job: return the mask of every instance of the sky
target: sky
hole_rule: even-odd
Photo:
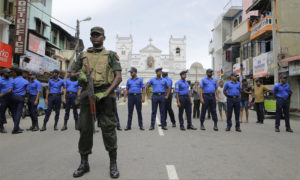
[[[149,43],[149,38],[153,39],[152,44],[161,49],[163,54],[169,54],[169,40],[171,36],[178,38],[186,36],[187,68],[194,62],[200,62],[206,68],[211,68],[211,58],[208,52],[208,46],[211,39],[214,20],[222,13],[224,7],[229,0],[83,0],[53,0],[52,11],[52,16],[69,25],[75,28],[77,19],[81,20],[91,16],[92,20],[80,23],[80,38],[84,40],[85,48],[92,46],[89,39],[90,28],[94,26],[102,26],[105,30],[106,40],[104,45],[106,49],[115,50],[116,46],[116,36],[127,36],[132,35],[133,39],[133,53],[137,53]],[[65,26],[61,26],[71,33],[75,35],[75,31]]]

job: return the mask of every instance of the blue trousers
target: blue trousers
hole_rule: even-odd
[[[76,97],[77,99],[77,94],[66,94],[66,101],[65,114],[64,119],[65,121],[69,120],[70,111],[71,107],[73,110],[74,120],[77,121],[78,119],[78,114],[77,107],[75,103]]]
[[[164,120],[165,122],[167,118],[167,114],[169,113],[170,119],[172,123],[172,124],[176,124],[174,113],[172,107],[172,99],[173,95],[171,92],[167,100],[164,101],[166,101],[165,104],[165,120]]]
[[[132,122],[132,118],[134,107],[135,105],[137,113],[138,117],[138,121],[139,127],[143,127],[142,110],[142,95],[135,95],[129,94],[128,97],[128,118],[127,127],[129,127],[130,129]]]
[[[276,103],[276,115],[275,128],[279,128],[280,124],[280,120],[282,116],[282,110],[284,114],[286,128],[288,129],[290,128],[289,111],[290,107],[289,107],[290,102],[288,98],[284,99],[285,98],[277,98]]]
[[[12,96],[13,95],[7,95],[1,98],[0,99],[0,124],[2,124],[2,125],[7,123],[6,118],[6,110],[9,109],[10,113],[11,111],[12,117],[13,119],[14,117],[14,110],[15,110],[13,101]]]
[[[36,106],[34,103],[36,99],[36,95],[30,95],[28,102],[28,106],[30,114],[31,119],[32,121],[32,125],[36,124],[38,121],[38,116],[37,109],[38,103]]]
[[[232,114],[233,110],[234,110],[236,126],[234,127],[238,128],[240,127],[240,123],[239,119],[240,113],[240,98],[232,98],[228,97],[227,100],[227,114],[228,112],[227,121],[227,127],[230,128],[232,127]]]
[[[44,121],[46,123],[47,123],[51,114],[52,108],[55,112],[55,122],[58,122],[59,118],[60,111],[61,105],[61,96],[53,96],[49,95],[48,100],[48,105],[45,116]]]
[[[215,96],[211,96],[204,94],[203,93],[204,103],[202,106],[201,111],[200,121],[203,123],[205,120],[206,112],[208,108],[211,112],[212,118],[214,122],[217,122],[218,120],[216,110],[216,100]]]
[[[179,113],[178,115],[180,126],[184,126],[183,114],[184,110],[185,110],[187,117],[187,125],[188,127],[192,125],[191,118],[191,105],[190,100],[188,96],[179,96],[179,100],[181,105],[179,108]]]
[[[14,119],[14,126],[13,130],[16,131],[20,129],[19,126],[20,121],[22,114],[24,106],[25,96],[19,95],[13,95],[14,111],[15,111],[13,121]]]
[[[161,124],[162,126],[166,126],[165,117],[164,118],[165,114],[165,96],[164,94],[160,95],[157,95],[153,94],[152,99],[152,111],[151,122],[151,126],[154,126],[155,124],[157,109],[158,105],[159,106],[160,112],[160,118]]]

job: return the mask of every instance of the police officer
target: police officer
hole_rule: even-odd
[[[46,104],[48,105],[46,112],[42,129],[39,131],[45,131],[47,123],[51,114],[52,108],[55,112],[55,121],[54,128],[55,132],[57,129],[58,131],[57,126],[59,118],[60,111],[62,98],[61,97],[61,88],[64,87],[64,79],[63,81],[60,77],[59,79],[59,71],[56,69],[55,69],[50,73],[52,73],[52,77],[49,81],[48,83],[48,87],[46,92],[45,103]]]
[[[186,80],[186,74],[188,71],[186,70],[181,72],[180,73],[181,78],[180,80],[176,82],[175,87],[176,97],[177,101],[177,105],[179,108],[179,116],[178,114],[180,125],[180,130],[185,131],[183,116],[183,111],[185,110],[187,117],[187,129],[194,130],[196,130],[196,128],[192,125],[191,116],[192,111],[191,110],[192,102],[191,97],[189,91],[189,85],[187,81]]]
[[[6,113],[7,108],[9,109],[12,114],[12,115],[14,119],[14,109],[12,99],[12,95],[13,81],[14,81],[11,77],[10,79],[10,74],[11,70],[7,68],[6,68],[1,72],[3,72],[3,76],[0,80],[0,133],[7,133],[7,131],[5,129],[4,124],[6,124],[7,123],[5,115]]]
[[[115,114],[115,105],[114,107],[115,100],[114,89],[119,85],[122,80],[121,71],[121,67],[118,56],[115,52],[107,50],[102,46],[105,39],[104,29],[101,27],[95,27],[91,29],[90,37],[93,47],[87,49],[79,58],[73,66],[73,71],[81,71],[83,75],[78,79],[80,84],[84,84],[81,95],[85,94],[85,85],[88,81],[84,78],[85,68],[89,66],[92,71],[91,75],[94,81],[94,91],[97,98],[96,104],[97,118],[100,118],[100,122],[104,144],[106,149],[109,153],[110,161],[110,176],[113,178],[119,178],[119,172],[117,166],[117,137],[116,130],[117,122]],[[78,126],[80,133],[79,146],[79,152],[81,156],[81,162],[79,168],[74,172],[73,177],[80,177],[89,171],[88,155],[92,153],[94,124],[91,117],[89,101],[88,97],[80,97],[80,114],[78,122]]]
[[[204,122],[205,120],[205,115],[208,108],[211,110],[212,118],[214,122],[214,128],[212,128],[216,131],[218,131],[218,129],[217,124],[218,120],[216,112],[216,105],[218,102],[219,101],[217,80],[212,77],[213,73],[213,70],[208,68],[206,72],[207,76],[201,80],[200,87],[200,100],[202,104],[200,120],[201,124],[201,130],[205,130]]]
[[[285,74],[281,74],[280,77],[280,83],[276,84],[273,89],[274,95],[276,98],[276,115],[275,128],[275,132],[280,132],[279,125],[280,127],[280,119],[282,116],[282,112],[283,110],[285,120],[286,130],[287,132],[291,132],[292,133],[293,131],[290,126],[289,113],[290,108],[289,106],[290,102],[291,90],[289,85],[287,82],[287,77]]]
[[[38,119],[37,107],[39,103],[39,99],[41,91],[41,83],[36,79],[37,75],[37,73],[36,72],[32,72],[28,75],[30,76],[30,81],[28,86],[27,87],[27,91],[29,96],[27,105],[28,105],[29,110],[31,119],[32,121],[32,126],[28,129],[27,130],[33,131],[37,131],[39,130]]]
[[[21,76],[18,76],[13,82],[13,91],[12,89],[13,95],[14,111],[15,111],[14,118],[14,127],[12,133],[12,134],[16,134],[21,133],[24,131],[19,126],[20,121],[23,111],[25,99],[26,91],[27,87],[29,83],[26,79],[28,75],[28,73],[27,71],[23,71]]]
[[[128,95],[128,117],[127,126],[125,130],[126,131],[131,130],[132,116],[134,108],[134,105],[136,108],[138,117],[138,121],[140,130],[144,131],[142,115],[142,104],[145,100],[145,86],[143,82],[143,79],[137,76],[137,70],[135,67],[131,67],[131,69],[129,70],[131,77],[131,78],[127,80],[126,89],[124,97],[124,101],[125,103]]]
[[[176,127],[176,123],[173,110],[172,107],[172,102],[173,94],[170,89],[170,92],[168,99],[166,99],[165,108],[165,121],[164,119],[165,123],[167,118],[168,113],[169,113],[170,119],[172,123],[172,127]],[[168,87],[169,86],[171,90],[172,89],[172,85],[173,83],[172,79],[168,77],[168,70],[164,69],[163,69],[162,73],[162,77],[166,79],[168,83]]]
[[[160,112],[161,124],[163,130],[167,130],[165,119],[165,100],[168,99],[170,91],[170,87],[166,79],[161,77],[162,73],[162,68],[157,68],[155,71],[157,77],[151,79],[148,83],[146,87],[147,95],[150,100],[151,98],[149,89],[152,85],[152,94],[153,92],[152,101],[152,108],[151,125],[149,130],[154,130],[155,121],[156,117],[157,107],[159,105]]]
[[[232,124],[231,117],[232,119],[232,111],[234,110],[236,125],[236,130],[237,132],[241,132],[240,125],[239,116],[240,118],[240,93],[242,89],[240,83],[236,80],[238,79],[238,75],[234,73],[232,73],[231,76],[231,81],[227,82],[224,87],[224,91],[223,89],[224,94],[227,98],[227,121],[227,126],[226,131],[230,131]]]
[[[75,129],[77,129],[77,125],[78,117],[77,107],[75,103],[76,98],[80,95],[81,90],[81,86],[78,85],[78,81],[75,73],[71,73],[69,78],[66,79],[64,85],[64,90],[63,103],[66,105],[65,108],[64,124],[61,130],[62,131],[68,130],[67,129],[67,123],[69,119],[70,111],[71,107],[73,110],[73,114],[75,122]]]

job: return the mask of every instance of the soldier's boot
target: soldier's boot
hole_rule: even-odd
[[[67,130],[67,122],[69,121],[65,120],[64,123],[63,127],[62,127],[61,131],[63,131]]]
[[[33,131],[38,131],[39,129],[39,127],[38,122],[35,122],[33,126],[32,132]]]
[[[0,133],[4,133],[2,134],[6,133],[7,133],[7,132],[4,127],[3,124],[0,124]]]
[[[81,162],[77,170],[73,173],[73,177],[75,178],[83,176],[84,174],[90,171],[90,169],[88,161],[88,155],[82,155],[81,153]]]
[[[111,178],[119,178],[120,173],[119,172],[117,166],[117,152],[118,151],[114,150],[109,152],[110,162],[110,174]]]
[[[54,131],[57,131],[59,129],[57,127],[58,121],[55,121],[54,127]]]
[[[206,130],[204,124],[204,122],[201,122],[201,126],[200,129],[202,130]]]
[[[218,128],[216,120],[214,123],[214,129],[213,127],[214,131],[218,131]]]
[[[27,129],[26,130],[28,131],[32,131],[34,128],[34,122],[32,122],[32,126],[31,126]]]
[[[42,128],[41,127],[40,131],[46,131],[46,128],[47,122],[44,121]]]

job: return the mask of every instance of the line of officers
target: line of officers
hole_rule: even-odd
[[[19,126],[24,106],[27,104],[31,119],[32,125],[26,130],[31,131],[46,131],[46,126],[53,109],[55,112],[55,117],[54,130],[58,130],[57,126],[59,118],[62,100],[66,109],[64,119],[64,124],[61,130],[67,130],[67,124],[69,117],[70,110],[72,107],[75,121],[77,125],[78,115],[77,108],[75,101],[78,95],[80,95],[81,89],[75,76],[71,76],[64,81],[64,80],[59,77],[60,72],[55,69],[51,72],[52,78],[49,80],[44,102],[47,107],[42,128],[39,128],[38,119],[38,111],[37,109],[41,95],[41,83],[37,79],[37,72],[32,72],[24,71],[15,78],[11,78],[11,70],[7,68],[2,70],[2,75],[0,79],[0,133],[7,133],[4,126],[7,123],[6,118],[6,110],[9,109],[14,123],[12,134],[18,134],[23,132],[24,130]],[[61,90],[61,89],[63,89],[63,94]]]

